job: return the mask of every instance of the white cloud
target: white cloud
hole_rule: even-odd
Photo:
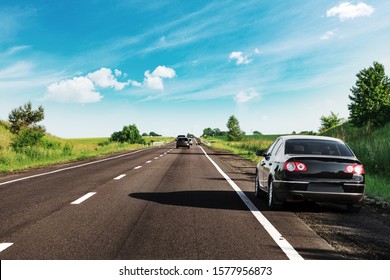
[[[333,7],[327,11],[326,15],[328,16],[326,17],[334,16],[338,16],[341,21],[345,21],[345,20],[363,16],[367,16],[371,15],[374,11],[374,8],[362,2],[358,3],[359,4],[354,5],[349,2],[344,2],[334,7]]]
[[[260,93],[257,92],[253,89],[251,89],[246,92],[242,91],[236,94],[235,98],[236,102],[240,103],[244,103],[249,102],[249,101],[260,97]]]
[[[229,60],[236,60],[236,65],[244,64],[248,64],[252,61],[247,57],[249,56],[244,56],[242,52],[238,51],[234,52],[232,52],[229,56]]]
[[[334,31],[327,31],[327,32],[319,38],[322,40],[328,40],[334,37],[335,35]]]
[[[256,53],[254,54],[260,54],[261,53],[260,49],[256,48],[255,48],[254,52]]]
[[[99,102],[103,97],[100,93],[96,91],[93,82],[89,78],[85,77],[74,77],[73,79],[63,80],[62,81],[50,84],[47,88],[47,91],[44,97],[45,100],[50,100],[62,103],[90,103]]]
[[[174,69],[164,66],[158,66],[151,74],[149,70],[145,71],[144,76],[145,76],[144,80],[144,84],[149,88],[157,90],[163,90],[164,88],[164,78],[168,78],[171,79],[175,77],[176,73]]]
[[[118,82],[112,73],[112,70],[107,68],[101,68],[101,69],[87,75],[88,78],[92,81],[98,86],[103,88],[107,88],[112,87],[110,88],[115,88],[115,90],[122,90],[127,84],[128,86],[128,82],[124,83],[120,82]],[[115,72],[118,77],[118,73],[122,73],[120,71],[116,69]]]
[[[122,75],[122,72],[120,70],[116,69],[114,70],[115,76],[117,76],[118,77]]]

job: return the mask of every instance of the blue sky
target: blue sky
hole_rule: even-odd
[[[388,76],[390,69],[390,1],[251,1],[190,1],[94,0],[87,1],[1,0],[0,5],[0,119],[6,120],[11,110],[31,100],[35,108],[42,104],[45,110],[45,119],[42,123],[49,133],[65,138],[110,136],[112,132],[121,130],[124,125],[136,124],[141,132],[154,132],[172,136],[189,132],[199,136],[206,127],[225,129],[229,115],[235,115],[246,134],[256,130],[266,134],[289,133],[293,131],[316,130],[320,127],[320,117],[332,111],[347,119],[350,89],[355,83],[357,73],[377,61],[384,64]]]

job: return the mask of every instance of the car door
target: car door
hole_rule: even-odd
[[[273,168],[273,164],[275,157],[275,155],[279,148],[282,143],[282,139],[278,138],[270,147],[267,152],[263,158],[260,162],[259,169],[259,175],[260,185],[265,189],[269,188],[268,187],[268,179],[272,166]]]

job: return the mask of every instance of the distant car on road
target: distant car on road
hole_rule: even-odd
[[[188,138],[186,137],[178,137],[176,143],[176,148],[183,147],[185,147],[190,148],[190,144]]]
[[[255,191],[255,196],[259,197],[263,194],[267,194],[269,208],[274,209],[281,208],[285,202],[297,202],[307,200],[319,202],[327,202],[345,204],[350,212],[359,212],[364,203],[365,177],[364,167],[351,150],[344,142],[336,138],[317,136],[282,136],[277,138],[267,151],[261,150],[255,154],[263,157],[256,168]]]
[[[188,137],[189,144],[192,145],[193,143],[192,138]]]

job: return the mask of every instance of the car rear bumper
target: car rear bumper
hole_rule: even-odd
[[[347,204],[351,203],[354,204],[364,204],[364,194],[365,184],[362,182],[352,182],[350,181],[346,182],[336,181],[310,182],[288,181],[273,181],[275,199],[279,201],[292,201],[290,202],[308,200],[319,202],[327,202]]]

